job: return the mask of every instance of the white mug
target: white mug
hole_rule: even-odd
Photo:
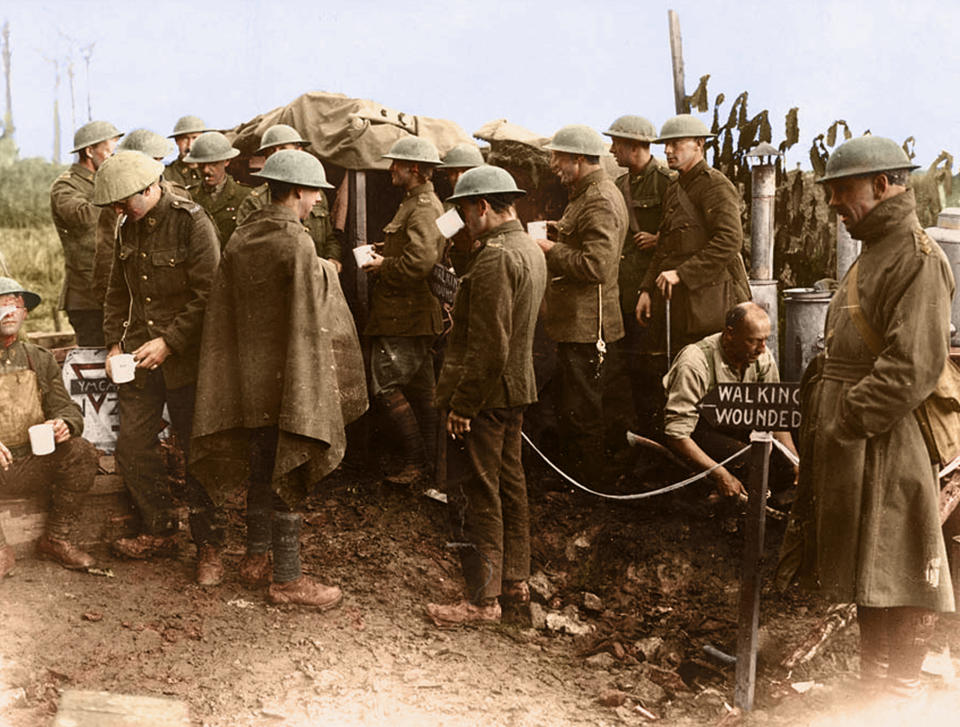
[[[357,267],[361,268],[366,264],[373,260],[374,246],[369,244],[367,245],[363,245],[353,248],[353,253],[355,257]]]
[[[547,221],[543,220],[539,220],[537,221],[532,221],[527,223],[527,231],[531,238],[535,239],[547,239]]]
[[[32,453],[39,456],[46,455],[54,452],[55,448],[55,442],[54,431],[52,423],[46,422],[31,426],[28,430]]]
[[[135,378],[135,373],[136,363],[132,354],[125,353],[121,353],[110,358],[110,363],[111,377],[115,384],[120,384],[130,382]]]
[[[442,235],[448,239],[452,237],[464,227],[464,223],[454,207],[436,219],[436,224]]]

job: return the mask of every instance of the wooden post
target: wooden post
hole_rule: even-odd
[[[668,11],[670,41],[676,113],[680,114],[690,112],[686,101],[682,45],[678,14],[673,10]]]
[[[350,220],[349,233],[350,249],[366,245],[368,236],[367,230],[366,185],[365,171],[359,170],[349,170],[349,199],[351,210],[348,219]],[[367,274],[356,266],[355,281],[355,292],[356,298],[354,302],[357,312],[358,324],[361,328],[366,323],[368,312],[368,286]]]
[[[755,689],[756,663],[761,580],[765,527],[765,508],[768,491],[769,458],[772,450],[772,432],[762,432],[751,435],[750,466],[750,486],[748,510],[745,528],[745,541],[742,565],[737,644],[736,680],[734,705],[747,712],[752,709]]]

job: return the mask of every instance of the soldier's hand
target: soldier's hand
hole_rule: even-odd
[[[548,253],[556,243],[545,239],[536,239],[535,241],[540,248],[544,254]]]
[[[371,260],[363,265],[361,269],[368,273],[373,272],[377,272],[382,265],[385,259],[383,256],[373,252],[371,255]]]
[[[665,299],[670,300],[673,286],[679,284],[680,280],[679,276],[675,270],[666,270],[659,274],[655,281],[658,288]]]
[[[638,249],[643,250],[655,247],[659,238],[659,234],[652,234],[641,230],[634,235],[634,242]]]
[[[342,269],[343,267],[341,262],[335,259],[331,258],[327,258],[328,262],[330,262],[335,267],[338,274],[342,273]]]
[[[553,220],[547,220],[546,223],[547,235],[547,239],[555,242],[558,238],[558,230],[557,221]]]
[[[470,431],[470,425],[471,419],[458,415],[454,412],[450,411],[447,418],[446,429],[452,438],[457,438]]]
[[[150,370],[154,370],[160,366],[172,352],[162,337],[157,337],[145,343],[133,352],[137,367]]]
[[[71,435],[68,425],[61,419],[54,419],[43,422],[52,425],[55,443],[58,444],[63,442],[69,439]]]
[[[651,299],[649,293],[644,291],[640,293],[635,310],[635,316],[639,325],[643,326],[647,326],[651,317]]]
[[[10,450],[2,443],[0,443],[0,466],[4,471],[9,469],[9,467],[13,460]]]
[[[111,358],[123,352],[118,344],[114,344],[108,351],[105,362],[105,370],[108,377],[112,379],[112,375]]]
[[[733,497],[742,494],[746,495],[746,490],[740,481],[724,468],[721,467],[714,471],[713,478],[715,482],[716,493],[724,497]]]

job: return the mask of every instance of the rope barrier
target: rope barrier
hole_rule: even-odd
[[[622,495],[617,495],[600,492],[590,489],[568,475],[549,459],[533,442],[525,433],[521,432],[522,437],[533,450],[556,472],[572,485],[590,494],[607,499],[620,500],[636,500],[645,499],[677,490],[687,486],[705,477],[718,468],[725,465],[741,456],[750,449],[750,444],[712,467],[686,479],[651,491]]]

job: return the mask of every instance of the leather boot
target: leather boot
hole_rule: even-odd
[[[55,561],[65,568],[70,569],[85,569],[94,565],[95,561],[93,557],[68,541],[45,535],[37,542],[36,551],[40,557]]]
[[[885,687],[889,663],[889,647],[887,635],[886,616],[888,609],[884,608],[869,607],[857,605],[857,614],[860,633],[860,674],[861,686],[868,691],[876,691]]]
[[[15,565],[15,558],[13,549],[9,545],[5,545],[0,550],[0,578],[12,575]]]
[[[477,605],[465,599],[458,603],[446,605],[428,603],[426,607],[426,613],[438,628],[450,628],[458,626],[474,624],[497,623],[501,622],[501,607],[495,598],[491,603],[483,605]]]
[[[911,607],[896,607],[888,609],[888,637],[890,645],[890,663],[887,687],[892,694],[902,697],[915,697],[921,688],[920,673],[927,651],[928,642],[933,633],[936,623],[936,613],[926,609]]]
[[[378,402],[391,431],[391,437],[400,443],[402,451],[403,465],[400,471],[389,474],[384,478],[391,483],[401,485],[411,484],[426,475],[424,445],[417,419],[410,404],[402,392],[397,391],[378,396]]]
[[[528,583],[524,580],[518,580],[514,581],[503,581],[500,599],[503,604],[520,605],[524,605],[530,603],[530,592]]]
[[[222,581],[224,569],[220,549],[210,544],[205,544],[198,547],[198,557],[196,567],[196,584],[203,586],[212,586],[219,585]]]
[[[283,583],[273,583],[269,586],[268,593],[269,600],[275,604],[294,604],[314,607],[321,611],[325,611],[335,607],[342,601],[342,592],[340,588],[323,584],[308,576],[302,575],[295,580]]]
[[[244,556],[239,568],[239,576],[242,583],[250,588],[256,588],[268,585],[271,580],[271,566],[267,553],[251,553],[247,552]]]

